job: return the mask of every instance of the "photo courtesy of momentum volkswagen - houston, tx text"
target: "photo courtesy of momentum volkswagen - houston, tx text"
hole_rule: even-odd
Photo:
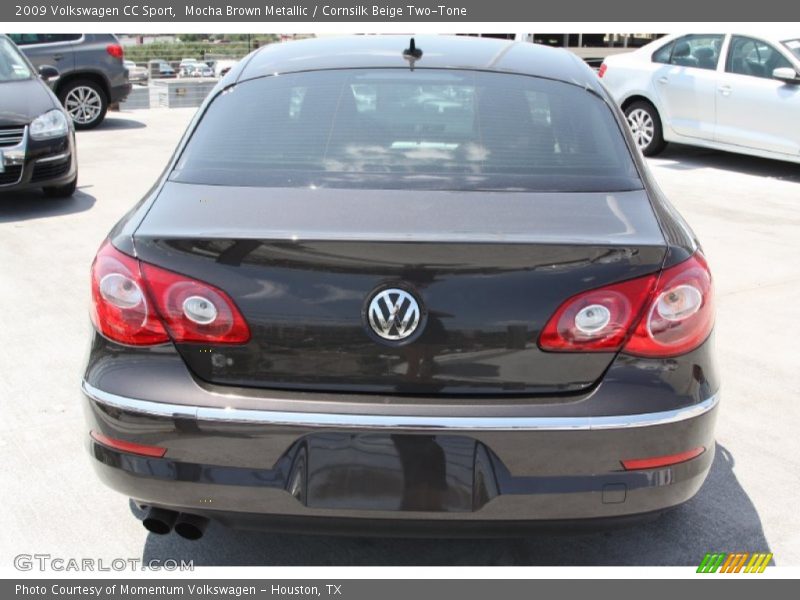
[[[143,522],[150,532],[200,538],[210,518],[235,527],[292,527],[309,531],[512,531],[527,524],[648,516],[686,501],[699,490],[713,460],[719,381],[713,362],[714,295],[711,272],[698,241],[656,185],[633,142],[622,114],[590,68],[567,51],[504,40],[440,36],[363,36],[316,39],[266,46],[233,67],[206,99],[157,185],[112,230],[91,267],[93,343],[83,381],[94,465],[101,479],[148,511]]]

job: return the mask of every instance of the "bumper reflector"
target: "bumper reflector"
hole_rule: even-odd
[[[149,446],[112,438],[93,430],[89,433],[95,441],[103,445],[123,452],[145,456],[159,458],[164,456],[167,450],[166,448],[154,446]]]
[[[625,470],[630,470],[653,469],[672,465],[688,461],[697,457],[705,452],[705,447],[698,447],[693,449],[677,454],[646,458],[622,460],[621,463]]]

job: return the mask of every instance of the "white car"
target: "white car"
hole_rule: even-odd
[[[599,70],[599,76],[626,116],[636,143],[645,155],[656,155],[669,141],[800,163],[800,34],[784,35],[724,34],[696,34],[667,36],[630,53],[607,57]]]
[[[215,62],[213,67],[214,71],[214,77],[220,78],[226,74],[232,67],[238,63],[238,60],[224,59],[220,59]]]
[[[138,66],[134,61],[128,60],[124,60],[123,63],[128,72],[129,81],[133,83],[147,84],[149,77],[149,73],[147,67]]]

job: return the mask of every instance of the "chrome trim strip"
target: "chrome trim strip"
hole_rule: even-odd
[[[60,154],[49,156],[36,160],[36,164],[40,164],[45,163],[52,162],[64,159],[68,159],[70,156],[70,152],[65,152]]]
[[[698,417],[713,409],[718,404],[719,394],[714,395],[702,402],[692,406],[670,411],[629,415],[585,417],[463,417],[317,413],[247,410],[179,405],[129,398],[102,391],[83,381],[82,390],[90,399],[99,404],[123,410],[157,417],[176,418],[189,418],[205,421],[287,426],[373,429],[432,430],[466,430],[495,431],[504,430],[527,431],[567,431],[616,429],[664,425]]]
[[[20,173],[17,181],[0,184],[0,188],[15,186],[21,182],[25,173],[25,166],[24,162],[27,149],[28,137],[28,125],[22,126],[23,131],[21,140],[14,146],[6,146],[0,147],[0,158],[3,162],[3,172],[6,166],[20,166]]]
[[[24,139],[26,126],[22,125],[23,126],[0,127],[0,148],[14,148],[20,145]]]
[[[20,151],[25,152],[27,147],[28,133],[28,125],[23,125],[21,126],[14,126],[4,128],[7,130],[12,128],[16,130],[17,129],[21,129],[22,131],[18,141],[14,145],[10,145],[2,146],[3,151],[7,153],[11,151]],[[17,138],[16,134],[14,137]]]

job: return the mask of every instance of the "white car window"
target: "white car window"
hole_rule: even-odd
[[[794,40],[789,40],[782,43],[797,57],[800,58],[800,39],[796,39]]]
[[[726,72],[764,78],[771,78],[773,70],[777,68],[792,67],[791,63],[778,51],[766,42],[742,36],[733,36],[728,53],[726,65]]]
[[[653,55],[651,59],[655,62],[680,66],[712,70],[716,69],[719,59],[724,35],[697,34],[684,36],[673,41],[659,49]]]

